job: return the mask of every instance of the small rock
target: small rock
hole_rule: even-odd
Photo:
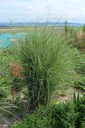
[[[22,99],[24,99],[25,95],[24,97],[24,94],[21,94],[20,97]]]
[[[8,124],[4,124],[6,125],[3,125],[3,128],[9,128]]]
[[[1,73],[0,71],[0,76],[3,76],[4,74],[5,73]]]

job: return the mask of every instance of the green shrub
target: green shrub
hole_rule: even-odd
[[[85,96],[84,94],[81,98],[78,92],[77,97],[75,94],[74,96],[74,100],[73,100],[75,107],[75,112],[78,113],[78,116],[76,120],[76,125],[75,123],[76,127],[77,128],[81,128],[81,127],[85,122]],[[84,128],[83,126],[82,128]]]
[[[85,128],[85,118],[84,118],[81,123],[81,127],[79,128]]]
[[[74,105],[71,103],[66,103],[68,104],[62,103],[57,105],[56,105],[51,108],[51,117],[52,119],[51,124],[51,128],[75,128],[75,122],[77,117],[77,113],[75,113]]]
[[[22,121],[12,127],[15,128],[31,128],[29,127],[36,128],[75,128],[75,122],[77,114],[75,112],[74,107],[70,104],[66,104],[62,103],[64,104],[53,105],[55,106],[49,107],[46,111],[46,108],[42,109],[40,106],[40,109],[33,113],[32,115],[28,114]]]
[[[80,54],[79,56],[79,60],[78,60],[76,68],[77,72],[83,76],[85,76],[85,54]]]
[[[82,128],[80,127],[85,128],[81,126],[84,126],[85,122],[85,96],[84,94],[81,98],[79,94],[78,92],[78,94],[74,94],[74,96],[73,101],[67,102],[68,103],[63,103],[53,106],[51,110],[51,120],[52,118],[51,127],[54,128],[59,128],[57,127],[64,128]]]
[[[49,115],[48,111],[45,107],[41,107],[39,108],[32,114],[31,115],[29,114],[20,122],[17,123],[19,124],[15,124],[12,128],[51,128],[50,123],[50,119],[51,121],[50,116],[47,115]]]
[[[80,97],[79,94],[78,95],[74,95],[73,101],[69,101],[65,103],[59,103],[52,105],[48,107],[44,107],[40,106],[40,108],[36,109],[36,111],[30,115],[29,113],[21,122],[19,122],[12,127],[13,128],[31,128],[29,127],[36,128],[85,128],[84,126],[85,122],[85,96]]]
[[[64,82],[64,81],[71,82],[73,77],[73,74],[71,74],[75,67],[75,61],[73,60],[76,60],[77,50],[68,45],[68,40],[64,40],[66,39],[63,35],[57,34],[45,26],[46,27],[35,27],[34,31],[30,33],[26,33],[22,38],[20,41],[19,50],[18,48],[19,54],[19,58],[21,63],[24,70],[24,78],[25,78],[28,90],[28,97],[30,101],[30,106],[34,108],[38,106],[39,104],[46,105],[49,103],[51,95],[55,89],[57,84]]]
[[[85,90],[85,55],[84,54],[80,54],[79,59],[76,66],[76,70],[79,76],[79,78],[76,82],[75,80],[75,87],[77,88],[81,88],[79,89]]]

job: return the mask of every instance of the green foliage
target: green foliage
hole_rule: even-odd
[[[74,39],[74,42],[78,31],[78,30],[79,29],[73,26],[69,26],[68,22],[65,22],[65,28],[66,36],[70,35],[68,36],[72,38],[70,39]]]
[[[83,26],[83,32],[85,32],[85,23]]]
[[[81,127],[79,128],[85,128],[85,118],[84,118],[81,123]]]
[[[76,70],[79,76],[79,78],[76,82],[75,80],[75,87],[78,88],[82,88],[80,89],[85,90],[85,54],[80,54],[79,57],[76,67]]]
[[[59,34],[55,32],[47,27],[39,27],[38,29],[37,25],[33,30],[33,31],[29,33],[25,33],[20,39],[20,44],[17,45],[16,48],[6,49],[0,50],[0,101],[0,109],[1,113],[2,111],[10,113],[10,109],[14,108],[14,105],[8,104],[1,101],[6,101],[6,98],[12,93],[15,97],[14,92],[15,91],[16,91],[16,95],[15,100],[11,102],[13,103],[20,108],[19,109],[15,109],[17,113],[21,114],[22,113],[24,108],[24,104],[20,97],[17,95],[19,91],[21,91],[24,86],[27,85],[28,91],[28,99],[30,102],[30,106],[31,108],[35,108],[40,104],[45,105],[49,104],[50,100],[53,95],[52,95],[57,88],[58,91],[58,86],[60,85],[64,86],[70,83],[73,85],[75,78],[75,73],[74,69],[77,71],[79,80],[77,81],[76,82],[77,87],[82,87],[85,91],[85,56],[84,54],[80,56],[79,63],[76,59],[77,54],[79,54],[76,48],[70,47],[72,46],[67,44],[74,44],[73,39],[74,38],[76,38],[77,29],[73,27],[67,26],[67,30],[65,31],[68,31],[66,38],[63,34]],[[74,102],[62,103],[57,104],[51,107],[41,107],[38,109],[32,114],[28,114],[25,119],[18,124],[19,125],[14,126],[14,128],[31,128],[29,127],[36,128],[54,128],[58,127],[67,128],[85,128],[85,97],[80,98],[78,95],[78,97],[74,96]],[[16,76],[12,76],[11,72],[10,71],[9,63],[16,63],[14,62],[19,63],[20,62],[23,68],[24,78],[22,79],[21,79]],[[79,38],[80,43],[84,44],[84,36],[81,43]],[[19,49],[19,56],[17,56],[17,52]],[[72,40],[68,39],[70,36]],[[25,79],[26,84],[25,82],[24,84],[24,79]],[[18,50],[16,49],[18,46]],[[68,40],[70,40],[70,43],[69,42]],[[76,64],[76,69],[75,67]],[[7,99],[10,100],[12,99]]]
[[[51,108],[51,116],[52,120],[51,125],[52,128],[59,128],[57,127],[64,128],[75,128],[75,123],[77,115],[77,113],[75,113],[74,106],[72,103],[66,103],[68,104],[63,103],[53,106],[53,108]]]
[[[83,76],[85,76],[85,54],[80,54],[79,57],[77,64],[76,71],[77,69],[77,72]]]
[[[11,90],[12,76],[10,72],[9,64],[15,61],[14,52],[12,50],[14,49],[0,49],[0,98],[6,97],[5,98],[10,94]]]
[[[20,45],[18,48],[19,54],[19,58],[21,63],[24,70],[24,74],[27,85],[28,91],[28,97],[30,100],[30,106],[36,108],[39,104],[46,105],[49,103],[51,95],[55,89],[57,84],[64,82],[64,81],[71,82],[73,77],[73,76],[71,73],[72,70],[73,72],[75,65],[75,61],[73,60],[76,60],[77,50],[68,45],[68,40],[64,40],[66,39],[63,35],[57,34],[48,28],[48,27],[38,28],[37,25],[32,33],[26,33],[22,38],[20,41]],[[62,39],[61,37],[62,35]]]
[[[83,91],[85,91],[85,77],[80,76],[79,80],[77,81],[75,81],[75,83],[74,87]]]
[[[78,116],[76,120],[76,128],[81,128],[81,127],[85,122],[85,95],[81,97],[80,96],[78,92],[77,97],[75,94],[74,96],[74,100],[73,101],[75,105],[75,112],[78,113]],[[84,128],[83,126],[82,128]]]
[[[13,74],[12,67],[9,65],[14,64],[16,63],[17,64],[19,63],[18,60],[16,53],[15,55],[16,51],[17,46],[16,48],[15,47],[4,49],[0,49],[0,98],[7,98],[11,93],[11,91],[13,95],[14,91],[18,91],[19,93],[20,89],[21,91],[24,85],[24,79],[22,79],[15,75],[15,77]]]
[[[13,115],[13,113],[12,109],[17,108],[14,104],[9,103],[5,101],[4,103],[3,99],[1,102],[0,100],[0,117],[3,112],[6,116],[6,114],[10,114]]]
[[[66,20],[65,25],[65,31],[67,34],[68,30],[68,22]]]
[[[84,94],[81,98],[79,94],[78,92],[78,94],[74,94],[74,96],[73,101],[71,101],[67,103],[63,103],[56,105],[52,108],[52,115],[51,113],[52,117],[51,117],[53,120],[51,126],[53,126],[52,128],[62,127],[63,128],[81,128],[82,125],[84,125],[85,115],[85,96]]]
[[[13,128],[31,128],[29,127],[36,128],[85,128],[85,100],[85,96],[80,97],[79,94],[77,95],[74,94],[74,96],[73,101],[69,101],[66,103],[60,103],[53,105],[52,105],[46,108],[44,107],[39,106],[41,107],[39,108],[32,114],[31,115],[29,114],[20,122],[19,122],[12,127]]]
[[[49,115],[47,111],[48,111],[45,107],[41,107],[39,108],[32,114],[31,115],[29,114],[20,122],[17,123],[19,124],[15,124],[12,128],[51,128],[50,124],[50,120],[51,120],[49,116],[47,115]]]
[[[24,79],[22,79],[16,76],[15,75],[12,79],[11,83],[10,81],[11,85],[11,91],[13,92],[14,91],[18,92],[22,90],[25,86],[24,81]]]

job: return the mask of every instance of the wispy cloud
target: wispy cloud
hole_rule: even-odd
[[[19,19],[17,20],[24,21],[26,18],[29,22],[31,19],[36,20],[37,20],[37,18],[42,20],[46,20],[48,17],[50,21],[51,20],[56,21],[58,18],[63,17],[60,19],[65,20],[76,22],[84,22],[85,18],[85,0],[68,0],[70,1],[66,0],[62,1],[58,0],[1,0],[0,3],[0,17],[1,21],[4,21],[4,19],[7,21],[9,21],[9,17],[11,20],[15,19]]]

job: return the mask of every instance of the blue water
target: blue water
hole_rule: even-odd
[[[17,44],[15,43],[18,43],[20,39],[24,39],[26,37],[24,36],[29,36],[33,34],[34,35],[35,33],[35,36],[39,36],[40,34],[41,33],[36,33],[32,32],[28,33],[27,32],[24,32],[15,34],[9,33],[5,33],[7,34],[0,33],[0,48],[9,48],[15,45]]]
[[[15,34],[7,33],[6,34],[0,33],[0,48],[7,48],[11,47],[18,42],[18,38],[20,37],[22,33]]]

